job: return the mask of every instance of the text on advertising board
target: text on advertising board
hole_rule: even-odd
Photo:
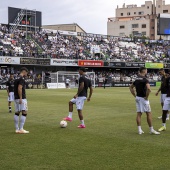
[[[30,65],[28,64],[33,65],[50,65],[50,59],[41,59],[27,58],[21,58],[20,60],[20,64],[27,64]]]
[[[0,57],[0,64],[20,64],[20,58],[18,57]]]
[[[78,63],[79,66],[89,66],[98,67],[102,67],[104,64],[104,62],[100,60],[96,61],[98,60],[79,60]]]

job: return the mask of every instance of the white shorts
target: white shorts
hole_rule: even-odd
[[[160,98],[160,102],[163,103],[164,103],[165,99],[167,95],[168,94],[161,94]]]
[[[28,99],[22,99],[22,103],[20,105],[19,103],[19,99],[15,99],[15,111],[18,112],[24,111],[28,111],[27,100]]]
[[[84,101],[86,100],[86,97],[77,97],[76,99],[74,98],[70,100],[73,104],[77,104],[76,105],[77,110],[82,110],[84,105]]]
[[[170,97],[166,97],[164,102],[163,109],[164,110],[169,110],[170,112]]]
[[[14,92],[10,92],[8,98],[9,103],[10,102],[14,101]]]
[[[151,108],[150,105],[149,100],[146,100],[142,97],[140,97],[136,96],[136,104],[137,112],[142,112],[140,113],[147,112],[151,112]]]

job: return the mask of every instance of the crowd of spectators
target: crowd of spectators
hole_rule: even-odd
[[[74,36],[62,35],[58,32],[54,33],[46,30],[38,31],[34,34],[29,32],[26,40],[26,34],[24,31],[18,30],[12,33],[9,32],[6,26],[0,26],[0,55],[5,56],[13,56],[36,57],[48,58],[67,59],[74,59],[97,60],[101,60],[117,62],[162,62],[169,63],[170,61],[169,57],[170,53],[169,49],[170,45],[170,41],[142,41],[141,39],[137,39],[133,40],[130,38],[123,39],[119,37],[106,38],[101,37],[85,36],[80,36],[78,37]],[[95,52],[92,48],[98,48],[100,52]]]
[[[116,71],[116,70],[114,71],[99,71],[95,72],[95,74],[96,78],[95,76],[96,81],[101,82],[103,82],[107,77],[108,81],[109,82],[133,82],[138,75],[138,71],[134,70],[125,70],[119,71],[121,70]],[[155,71],[150,71],[152,72],[148,72],[147,77],[148,80],[151,81],[159,81],[161,80],[161,76]]]
[[[10,33],[6,26],[1,26],[0,24],[0,55],[3,56],[12,56],[29,57],[34,57],[38,56],[38,48],[36,45],[35,41],[31,39],[26,39],[26,31],[16,30],[12,33]]]
[[[3,85],[1,84],[6,84],[6,83],[8,80],[10,76],[10,74],[13,74],[14,75],[14,79],[17,79],[19,76],[20,72],[19,70],[14,68],[15,67],[1,67],[0,70],[0,84]],[[33,83],[33,82],[37,84],[40,84],[42,81],[42,74],[40,73],[34,73],[33,70],[30,70],[28,74],[28,77],[26,79],[27,84],[31,83],[29,82]]]

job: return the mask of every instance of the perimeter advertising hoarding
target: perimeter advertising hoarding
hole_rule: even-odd
[[[51,59],[50,65],[57,66],[78,66],[78,61],[76,60],[71,60],[67,59],[69,60],[65,59]]]
[[[112,62],[108,63],[108,66],[113,67],[125,67],[125,62]]]
[[[100,60],[78,60],[78,66],[83,66],[81,67],[85,66],[86,67],[88,66],[91,67],[89,66],[94,67],[103,67],[104,66],[104,62]]]
[[[145,65],[145,63],[125,63],[125,66],[128,67],[133,67],[136,68],[134,67],[138,68],[146,66]]]
[[[43,59],[29,58],[20,58],[20,64],[31,65],[50,65],[50,59]]]
[[[20,57],[0,57],[0,64],[20,64]]]
[[[164,67],[163,64],[164,63],[145,63],[145,67],[148,68],[155,69],[159,69]]]

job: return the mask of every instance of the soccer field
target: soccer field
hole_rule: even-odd
[[[67,128],[60,128],[59,123],[63,117],[68,116],[68,102],[76,94],[76,89],[40,90],[27,90],[27,96],[29,109],[25,129],[30,131],[30,134],[14,134],[13,114],[8,113],[7,100],[7,96],[6,91],[1,90],[0,107],[0,124],[1,128],[0,133],[0,169],[5,170],[80,170],[166,170],[170,169],[170,129],[169,122],[167,122],[167,131],[161,133],[161,135],[150,135],[145,114],[142,116],[142,126],[145,133],[142,135],[138,135],[137,128],[135,120],[136,116],[135,100],[130,93],[128,88],[95,88],[91,102],[85,102],[84,113],[84,117],[86,129],[78,129],[79,121],[75,107],[74,108],[73,121],[68,123]],[[153,116],[153,124],[156,131],[161,125],[161,120],[156,118],[161,115],[161,110],[159,98],[155,96],[156,88],[152,88],[150,99]]]

